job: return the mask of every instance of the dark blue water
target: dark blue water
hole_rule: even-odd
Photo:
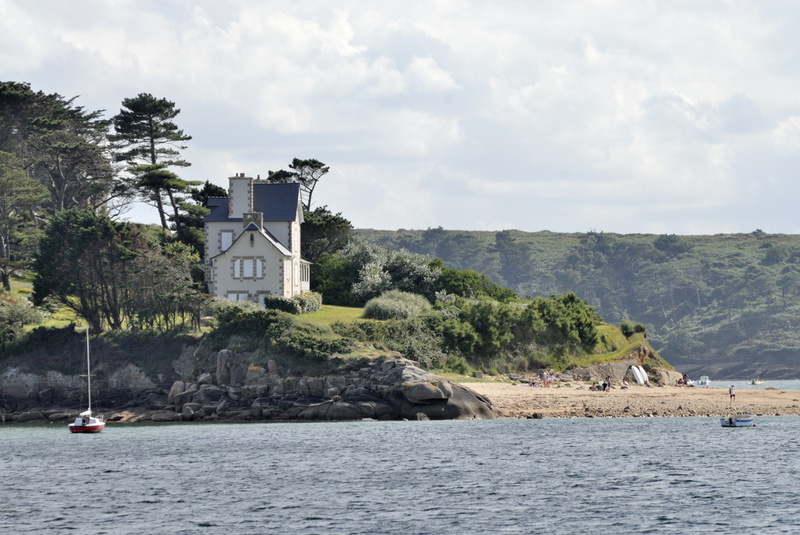
[[[763,417],[756,428],[722,429],[716,418],[583,419],[275,424],[110,425],[99,435],[70,435],[65,426],[0,426],[0,533],[99,533],[308,534],[617,533],[800,533],[798,477],[800,473],[800,417]]]

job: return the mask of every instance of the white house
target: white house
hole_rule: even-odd
[[[263,304],[264,295],[292,297],[310,289],[310,263],[300,259],[301,225],[303,221],[303,210],[300,188],[298,183],[275,184],[245,176],[241,173],[229,178],[229,198],[210,198],[206,205],[212,212],[204,219],[205,239],[205,261],[206,279],[210,294],[237,301],[248,300]]]

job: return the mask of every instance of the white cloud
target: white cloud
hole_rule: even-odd
[[[794,177],[800,155],[799,38],[800,6],[779,2],[730,1],[710,3],[600,1],[511,3],[409,1],[400,3],[258,1],[98,0],[83,2],[0,0],[0,69],[5,79],[30,82],[34,88],[79,97],[81,105],[116,111],[122,99],[144,91],[170,98],[183,110],[177,121],[191,134],[188,177],[222,184],[233,172],[262,173],[285,166],[294,157],[316,157],[333,168],[319,189],[320,199],[361,226],[420,228],[439,225],[449,228],[585,230],[644,232],[753,231],[800,232],[800,219],[787,215],[799,192]]]

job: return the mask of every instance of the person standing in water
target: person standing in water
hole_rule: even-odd
[[[731,402],[735,401],[735,389],[734,385],[731,385],[729,389],[729,393],[730,399]]]

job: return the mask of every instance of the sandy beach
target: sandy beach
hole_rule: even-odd
[[[749,412],[756,415],[800,415],[800,391],[778,390],[749,390],[737,389],[735,402],[730,401],[727,388],[704,388],[669,386],[664,387],[631,385],[626,388],[617,386],[606,392],[588,390],[588,385],[574,383],[540,387],[502,383],[481,382],[477,383],[463,383],[463,385],[490,399],[498,413],[505,417],[525,418],[580,417],[636,417],[659,416],[718,416],[739,412]]]

